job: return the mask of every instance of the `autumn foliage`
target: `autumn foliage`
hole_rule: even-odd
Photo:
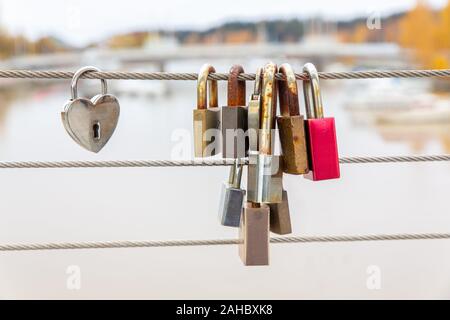
[[[450,2],[439,12],[433,12],[424,1],[419,1],[416,7],[403,18],[400,23],[400,30],[399,43],[404,47],[416,49],[416,55],[418,60],[424,67],[431,68],[449,68],[450,40]]]
[[[358,23],[352,28],[350,32],[341,32],[341,40],[348,42],[354,42],[358,43],[380,41],[395,42],[405,48],[412,50],[419,65],[425,68],[450,68],[450,0],[445,7],[440,10],[436,11],[429,6],[426,1],[420,0],[412,10],[400,16],[381,21],[381,29],[377,30],[371,30],[366,26],[366,21]]]

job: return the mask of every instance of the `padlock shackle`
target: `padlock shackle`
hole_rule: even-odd
[[[255,97],[256,97],[261,95],[261,91],[263,74],[263,68],[258,68],[255,74],[254,90],[253,91],[252,98],[255,99]]]
[[[308,119],[314,118],[319,119],[324,117],[322,100],[320,88],[319,83],[319,75],[313,63],[306,63],[303,68],[303,72],[307,73],[309,80],[304,80],[303,85],[305,102],[306,114]]]
[[[280,114],[287,117],[290,116],[299,116],[300,114],[299,108],[298,89],[297,83],[296,76],[293,69],[290,64],[285,63],[280,66],[279,72],[283,74],[286,80],[281,80],[278,82],[279,88],[278,90],[279,94]]]
[[[227,90],[227,106],[232,107],[241,106],[245,106],[246,102],[246,85],[245,81],[239,80],[238,77],[241,73],[244,73],[244,68],[240,65],[233,65],[230,70],[229,74]]]
[[[207,109],[207,105],[208,95],[209,95],[209,108],[218,108],[218,89],[217,80],[208,80],[209,73],[216,73],[215,69],[212,65],[208,64],[204,64],[201,68],[198,75],[197,88],[197,109],[201,110],[202,109]],[[209,88],[208,87],[208,81],[209,83]],[[208,94],[207,93],[207,88],[208,90]]]
[[[262,89],[261,103],[260,148],[260,154],[270,155],[273,154],[272,136],[272,132],[275,128],[276,105],[277,101],[277,82],[275,78],[278,69],[276,64],[272,63],[269,63],[265,65],[263,76]]]
[[[236,158],[238,159],[235,159],[234,163],[230,170],[230,173],[228,182],[230,186],[236,189],[240,189],[244,165],[244,161],[240,160],[242,159]]]
[[[95,72],[100,72],[101,70],[95,67],[91,66],[86,66],[77,70],[74,74],[72,78],[71,85],[71,99],[74,100],[78,98],[78,92],[77,88],[78,84],[78,81],[82,75],[88,72],[97,71]],[[107,94],[107,82],[105,79],[101,79],[102,89],[102,93],[103,95]]]

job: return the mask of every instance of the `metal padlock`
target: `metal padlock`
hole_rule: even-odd
[[[277,234],[283,235],[292,233],[289,205],[288,199],[288,195],[286,190],[282,190],[282,202],[280,203],[269,204],[270,210],[270,231]]]
[[[260,123],[261,101],[261,87],[263,71],[263,68],[258,68],[255,77],[254,90],[250,98],[248,106],[248,130],[247,130],[249,142],[249,152],[252,153],[258,152],[259,148],[259,135]]]
[[[208,77],[210,73],[214,73],[215,69],[212,65],[204,64],[201,69],[198,76],[197,89],[197,108],[193,110],[194,130],[194,145],[195,157],[208,157],[220,153],[220,133],[219,129],[220,125],[220,109],[218,106],[218,89],[216,80],[211,80],[209,84],[209,108],[207,108],[208,102],[207,104],[208,96],[207,92],[208,86]]]
[[[277,121],[283,159],[283,172],[291,174],[304,174],[309,172],[304,125],[304,117],[300,114],[299,107],[297,81],[295,74],[292,68],[289,64],[283,64],[278,71],[285,76],[286,81],[279,81],[279,89],[280,111],[281,115],[277,117]]]
[[[248,178],[247,185],[247,200],[256,203],[278,203],[282,201],[282,171],[281,160],[279,156],[273,156],[274,137],[272,133],[275,128],[275,116],[277,96],[276,95],[276,84],[275,75],[277,71],[276,65],[272,63],[268,63],[264,69],[262,86],[261,109],[261,122],[259,132],[259,148],[258,152],[249,152]]]
[[[241,242],[239,246],[239,254],[245,266],[260,266],[269,264],[269,248],[270,234],[269,230],[270,210],[268,206],[264,204],[260,205],[255,203],[247,202],[242,215],[239,231],[239,238]]]
[[[226,226],[235,227],[239,227],[245,194],[245,190],[242,190],[240,186],[241,184],[242,173],[244,165],[243,161],[239,159],[236,159],[234,164],[231,168],[228,182],[223,184],[222,189],[219,210],[219,218],[222,225]]]
[[[91,99],[79,98],[78,93],[77,86],[79,78],[87,72],[94,71],[101,71],[97,68],[88,66],[80,69],[74,74],[71,85],[71,99],[65,104],[64,111],[60,113],[64,127],[72,139],[85,149],[97,153],[104,147],[111,137],[114,132],[117,125],[120,113],[120,106],[116,97],[107,93],[107,82],[103,79],[101,80],[102,88],[102,93],[95,96]]]
[[[304,177],[316,181],[331,179],[336,179],[340,177],[340,172],[338,151],[336,133],[335,122],[334,118],[330,117],[325,118],[323,112],[323,107],[319,84],[319,75],[314,65],[310,63],[306,63],[303,69],[309,76],[309,80],[303,81],[304,93],[307,117],[305,121],[305,127],[307,136],[310,172]]]
[[[247,156],[248,146],[248,141],[246,137],[247,129],[247,118],[246,95],[246,86],[245,81],[238,80],[238,76],[242,73],[245,73],[243,67],[239,65],[233,65],[230,70],[229,74],[227,96],[228,101],[226,106],[222,107],[221,114],[222,140],[222,150],[223,158],[242,158]]]

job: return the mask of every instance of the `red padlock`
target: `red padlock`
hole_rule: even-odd
[[[307,118],[305,121],[305,132],[307,141],[309,165],[310,165],[310,173],[303,175],[307,178],[316,181],[332,179],[336,179],[340,177],[340,172],[338,151],[335,124],[334,118],[330,117],[324,118],[322,101],[319,84],[319,75],[314,65],[310,63],[306,63],[303,69],[309,76],[309,80],[303,81],[303,85]]]

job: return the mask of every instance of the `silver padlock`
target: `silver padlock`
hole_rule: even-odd
[[[236,159],[234,164],[231,168],[230,173],[229,180],[223,184],[222,189],[219,210],[219,218],[222,225],[232,227],[239,227],[242,211],[245,194],[245,190],[241,190],[241,181],[243,168],[244,164],[242,160]]]
[[[275,117],[277,97],[275,73],[277,72],[277,66],[272,63],[268,63],[264,69],[262,86],[261,107],[261,123],[259,131],[259,144],[257,152],[253,151],[249,152],[248,178],[247,185],[247,201],[258,203],[278,203],[282,202],[282,168],[281,157],[273,155],[274,136],[273,132],[275,129]]]
[[[260,203],[282,203],[282,179],[283,175],[281,157],[277,156],[261,154],[254,154],[250,153],[249,156],[248,172],[247,191],[247,200],[251,202]]]
[[[101,71],[97,68],[93,67],[85,67],[80,69],[74,74],[71,85],[71,99],[67,102],[61,115],[62,122],[66,130],[72,139],[85,149],[97,153],[104,147],[111,137],[114,132],[117,125],[120,113],[120,106],[116,97],[107,93],[107,84],[106,80],[102,79],[102,93],[93,97],[92,99],[78,98],[77,91],[78,80],[84,73],[92,71]]]

